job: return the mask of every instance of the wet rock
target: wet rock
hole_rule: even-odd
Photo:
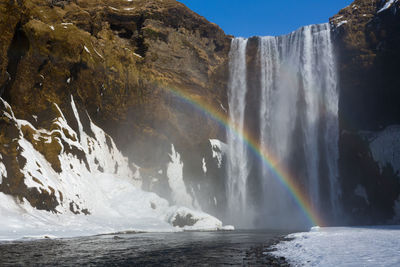
[[[186,216],[182,216],[181,214],[177,214],[172,222],[173,227],[174,226],[178,226],[182,228],[185,226],[192,226],[198,221],[196,220],[195,220],[191,214],[186,214]]]

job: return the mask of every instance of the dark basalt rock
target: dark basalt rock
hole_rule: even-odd
[[[340,158],[339,162],[340,174],[340,180],[343,191],[342,202],[350,224],[373,224],[389,222],[394,216],[394,202],[400,194],[400,177],[388,169],[380,173],[377,164],[372,157],[368,144],[359,133],[363,131],[379,131],[391,125],[400,123],[400,106],[398,100],[400,96],[400,81],[397,77],[400,64],[400,3],[396,2],[388,9],[378,13],[386,1],[376,0],[372,1],[364,0],[357,0],[330,19],[333,29],[333,35],[338,56],[338,62],[340,81],[340,101],[339,106],[340,128]],[[354,194],[357,185],[361,185],[365,188],[370,201],[368,207],[359,197]]]
[[[400,64],[400,53],[399,49],[400,43],[400,14],[396,10],[400,10],[400,3],[396,2],[391,8],[379,13],[376,12],[383,6],[383,1],[377,0],[373,1],[357,0],[330,20],[333,25],[338,25],[341,20],[348,22],[334,29],[334,36],[339,57],[339,64],[341,96],[340,107],[342,129],[350,130],[380,130],[390,125],[400,123],[400,107],[396,101],[400,96],[400,82],[396,77]]]
[[[400,177],[395,173],[389,164],[381,170],[378,165],[374,160],[369,149],[369,142],[359,134],[347,132],[343,132],[341,138],[341,157],[339,163],[341,167],[341,174],[343,179],[348,178],[346,181],[342,180],[343,203],[347,204],[343,206],[344,210],[348,216],[347,222],[354,225],[362,225],[387,224],[394,216],[394,202],[399,199],[400,191]],[[368,202],[355,193],[358,186],[362,185],[365,190],[368,198]]]
[[[182,228],[186,226],[192,226],[198,221],[192,218],[194,217],[190,214],[185,215],[187,216],[182,216],[179,214],[177,214],[172,222],[173,227],[174,226],[178,226]]]

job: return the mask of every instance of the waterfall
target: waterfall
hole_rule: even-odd
[[[227,195],[228,210],[230,211],[228,215],[228,220],[240,225],[244,224],[242,220],[246,218],[245,215],[247,207],[247,179],[249,174],[248,167],[247,149],[244,143],[241,141],[240,136],[236,135],[234,131],[229,131],[227,138],[229,152],[227,156],[228,160]],[[232,41],[229,67],[230,71],[229,90],[228,94],[229,104],[229,114],[231,121],[235,124],[235,128],[240,132],[244,130],[245,100],[247,89],[247,72],[246,55],[247,39],[237,38]]]
[[[239,130],[247,127],[244,118],[256,116],[259,120],[259,134],[259,144],[278,160],[280,168],[287,170],[309,195],[314,208],[331,217],[337,215],[339,210],[338,201],[340,193],[337,180],[338,172],[338,103],[337,74],[329,24],[307,26],[285,36],[251,38],[257,41],[257,50],[247,53],[257,53],[259,73],[247,73],[246,44],[251,41],[240,38],[233,39],[230,56],[229,108],[231,120]],[[228,162],[227,195],[228,203],[234,207],[254,206],[258,208],[258,225],[265,227],[295,227],[299,224],[304,223],[304,219],[286,189],[278,182],[269,169],[264,166],[259,167],[260,171],[250,171],[260,163],[250,161],[246,147],[228,132],[229,158]],[[261,188],[260,203],[246,203],[249,194],[247,182],[250,174],[257,173],[260,178],[257,187]],[[248,75],[254,75],[259,81],[259,92],[250,92],[247,87]],[[245,103],[246,95],[258,93],[260,103]],[[259,105],[258,114],[245,114],[247,105]]]

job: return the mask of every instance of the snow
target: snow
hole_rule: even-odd
[[[376,13],[380,13],[383,12],[383,11],[388,9],[389,8],[396,2],[398,1],[396,0],[390,0],[386,1],[385,5]]]
[[[102,55],[94,48],[93,48],[95,52],[100,58],[104,59]]]
[[[84,47],[85,51],[90,54],[90,53],[89,49],[85,46]]]
[[[229,231],[234,231],[235,229],[236,228],[232,225],[226,225],[220,230]]]
[[[334,19],[334,24],[335,24],[337,28],[347,23],[349,22],[346,20],[341,21],[339,20],[343,19],[343,16],[339,16],[335,18]]]
[[[170,162],[167,166],[167,172],[168,182],[170,187],[172,191],[172,198],[175,204],[182,205],[188,207],[192,207],[193,198],[187,193],[187,189],[183,180],[183,164],[180,157],[179,153],[175,151],[174,145],[172,143],[171,147]]]
[[[222,110],[226,113],[227,113],[227,109],[221,104],[223,103],[220,103],[220,106]]]
[[[92,235],[125,231],[149,231],[153,232],[164,231],[180,231],[180,229],[175,228],[162,219],[165,217],[163,209],[168,207],[168,203],[153,194],[147,193],[128,185],[120,195],[117,189],[123,189],[123,184],[119,184],[115,185],[114,181],[109,177],[101,175],[93,178],[100,182],[101,191],[97,192],[98,186],[92,188],[97,197],[102,196],[98,201],[98,205],[99,211],[88,216],[82,215],[76,215],[71,213],[55,214],[49,212],[36,210],[29,205],[26,201],[19,203],[10,196],[0,193],[0,214],[2,219],[0,222],[0,240],[9,240],[22,238],[41,237],[47,236],[60,237],[87,236]],[[153,211],[151,207],[151,203],[156,203],[157,210]],[[105,186],[111,186],[115,189],[110,192]],[[135,198],[130,194],[136,194]],[[148,205],[144,205],[147,201]]]
[[[2,180],[3,176],[5,179],[7,176],[7,171],[4,164],[1,162],[2,158],[2,156],[0,153],[0,184],[2,184]]]
[[[209,139],[210,142],[212,150],[212,157],[216,159],[217,159],[218,167],[219,168],[223,167],[222,166],[222,160],[224,154],[225,154],[227,147],[226,149],[226,144],[217,139]]]
[[[276,245],[277,251],[270,253],[279,257],[285,257],[293,266],[400,266],[400,226],[378,226],[376,227],[359,227],[315,228],[309,232],[292,234],[287,237],[295,239],[289,241],[285,241]]]
[[[59,204],[55,209],[56,213],[38,210],[32,207],[26,199],[20,200],[0,192],[0,240],[10,240],[22,238],[64,237],[82,236],[129,231],[163,232],[168,231],[181,231],[185,228],[174,227],[170,223],[170,218],[184,209],[186,214],[193,213],[193,217],[199,218],[199,223],[189,229],[222,229],[222,225],[218,219],[205,213],[191,210],[191,204],[185,208],[170,205],[168,201],[152,193],[141,190],[142,182],[139,166],[134,165],[135,173],[130,169],[128,159],[123,156],[109,136],[89,119],[89,127],[94,137],[88,135],[84,130],[78,110],[72,97],[71,102],[72,113],[77,123],[77,131],[71,128],[58,106],[54,104],[60,115],[52,122],[51,131],[44,129],[37,129],[27,121],[16,119],[11,107],[0,98],[7,110],[2,115],[9,118],[19,131],[18,144],[21,148],[21,156],[26,159],[26,163],[21,172],[25,175],[24,183],[31,188],[35,188],[40,192],[53,192],[55,197]],[[61,165],[61,172],[57,173],[43,155],[35,149],[22,132],[22,127],[30,127],[33,133],[33,139],[45,143],[58,143],[62,149],[58,157]],[[172,145],[171,162],[167,171],[174,187],[182,187],[190,204],[192,199],[187,193],[182,177],[182,170],[183,164],[180,160],[180,156]],[[0,153],[0,182],[8,175],[2,160],[3,156]],[[78,158],[76,150],[85,156]],[[83,215],[85,209],[91,214]]]
[[[370,147],[372,155],[375,161],[377,161],[379,166],[381,170],[389,164],[393,169],[395,173],[400,171],[400,126],[391,126],[380,132],[370,134]]]
[[[205,159],[203,156],[202,161],[202,169],[204,174],[208,173],[207,172],[207,168]]]
[[[169,211],[172,212],[166,216],[168,216],[168,220],[171,224],[178,215],[184,218],[189,215],[191,219],[195,221],[194,225],[190,226],[185,226],[184,229],[186,231],[205,231],[228,230],[234,230],[234,226],[223,226],[221,221],[213,217],[212,217],[205,213],[200,211],[193,211],[189,209],[182,207],[174,207]]]
[[[349,23],[347,22],[349,21],[346,20],[342,21],[338,23],[337,23],[336,27],[339,27],[343,25]]]

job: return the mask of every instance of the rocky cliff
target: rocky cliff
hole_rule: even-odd
[[[188,98],[207,103],[223,112],[226,102],[227,63],[230,44],[230,38],[218,27],[174,0],[142,0],[138,1],[110,0],[12,0],[0,2],[0,95],[12,108],[16,118],[29,122],[33,127],[24,126],[20,130],[8,116],[7,107],[2,107],[0,139],[0,151],[8,176],[7,183],[2,184],[0,191],[28,200],[36,208],[55,211],[58,202],[54,190],[42,191],[29,188],[24,182],[23,168],[27,164],[17,139],[22,135],[42,154],[56,172],[62,172],[59,156],[66,146],[58,141],[61,133],[69,134],[54,123],[62,111],[72,130],[79,132],[78,125],[74,120],[70,105],[71,95],[75,100],[76,106],[82,116],[84,129],[93,137],[89,117],[115,140],[116,144],[129,159],[142,167],[143,177],[159,176],[158,169],[165,170],[165,164],[170,161],[168,154],[173,143],[177,150],[196,161],[195,167],[185,164],[186,171],[192,168],[201,173],[201,154],[192,152],[210,150],[209,138],[224,138],[224,131],[211,119],[206,117],[174,92],[183,92]],[[32,127],[48,131],[45,137],[35,135]],[[85,161],[85,155],[76,150],[70,153]],[[69,136],[73,140],[80,136]]]
[[[162,147],[174,142],[186,147],[194,146],[202,140],[218,136],[219,130],[213,122],[191,113],[190,107],[174,104],[182,101],[171,94],[168,88],[183,90],[192,97],[214,104],[218,108],[226,102],[226,64],[230,40],[219,27],[207,21],[176,1],[93,1],[89,0],[73,1],[28,1],[1,1],[0,6],[0,27],[2,34],[0,41],[1,95],[13,108],[18,117],[32,121],[32,115],[41,114],[53,101],[63,110],[65,100],[72,94],[79,105],[85,108],[93,119],[116,139],[118,145],[138,162],[149,164],[148,158],[156,159],[156,153],[147,153],[147,143],[158,144]],[[136,157],[138,151],[142,152],[140,157]],[[205,124],[209,127],[197,127]]]
[[[393,125],[400,125],[400,81],[397,76],[400,68],[400,1],[362,0],[357,0],[342,10],[330,20],[333,30],[338,57],[340,80],[340,99],[339,110],[341,134],[340,141],[340,176],[342,187],[342,202],[350,223],[359,224],[369,224],[386,223],[394,217],[399,205],[400,181],[398,165],[400,161],[399,152],[393,149],[399,141],[400,132]]]

